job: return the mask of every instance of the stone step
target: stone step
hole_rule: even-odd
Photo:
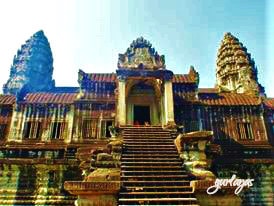
[[[134,205],[138,204],[139,205],[149,205],[153,204],[160,205],[167,205],[165,204],[171,205],[169,204],[174,205],[178,204],[182,205],[192,205],[196,203],[198,199],[194,198],[168,198],[170,197],[163,198],[159,198],[155,197],[153,198],[119,198],[119,205],[123,204],[128,205],[134,204]]]
[[[122,127],[123,130],[135,130],[142,129],[151,130],[149,129],[154,130],[162,130],[166,131],[168,130],[164,130],[160,125],[158,126],[136,126],[126,127]]]
[[[170,162],[180,162],[182,161],[178,158],[180,157],[174,158],[169,158],[159,157],[149,158],[137,157],[125,158],[127,157],[123,157],[122,156],[121,161],[125,161],[140,162],[142,161],[151,162],[149,161],[154,162],[161,162],[165,161]]]
[[[141,181],[143,180],[135,181],[126,180],[121,182],[124,187],[131,186],[163,186],[190,186],[190,181],[182,180],[171,180],[173,181],[168,180],[156,181],[158,180],[152,181],[153,180]]]
[[[122,155],[122,159],[123,158],[127,157],[126,158],[130,157],[130,158],[132,157],[137,158],[135,157],[140,158],[140,157],[143,158],[147,158],[145,157],[154,158],[159,158],[164,157],[173,158],[177,158],[179,157],[177,152],[169,153],[158,153],[158,154],[154,152],[152,153],[145,153],[147,154],[139,153],[133,153],[127,154],[123,153]]]
[[[176,149],[172,147],[173,148],[157,147],[142,147],[144,148],[140,147],[126,147],[124,148],[125,152],[136,151],[141,151],[148,152],[146,151],[157,152],[164,152],[166,151],[167,153],[174,152],[174,153],[178,151],[176,150],[177,151],[172,151]]]
[[[124,138],[122,139],[126,140],[130,139],[141,140],[151,140],[149,139],[154,140],[152,139],[159,140],[173,140],[173,139],[167,136],[160,136],[156,135],[152,136],[147,136],[135,135],[137,136],[129,135],[125,135],[123,136]]]
[[[134,129],[123,129],[124,134],[125,133],[130,132],[164,132],[169,133],[169,131],[161,129],[153,128],[138,128]]]
[[[147,136],[142,136],[138,135],[140,136],[136,135],[137,136],[129,135],[123,135],[123,139],[126,140],[133,140],[137,141],[142,140],[147,140],[152,141],[156,140],[161,141],[159,140],[165,141],[163,140],[170,141],[174,141],[174,139],[169,136],[160,136],[156,135],[152,136],[153,135]]]
[[[130,127],[126,128],[122,128],[124,132],[125,131],[133,131],[142,130],[146,130],[151,131],[151,130],[155,131],[153,130],[158,131],[167,131],[167,132],[170,130],[166,130],[160,127],[149,127],[139,126],[135,126],[137,127],[133,127],[129,128]]]
[[[163,149],[161,150],[154,150],[148,149],[150,150],[134,149],[126,149],[128,150],[124,151],[124,154],[135,154],[133,153],[138,154],[176,154],[178,157],[178,152],[174,150],[172,151],[167,151]]]
[[[126,137],[122,139],[124,140],[122,141],[127,142],[133,143],[138,142],[152,142],[150,143],[158,142],[173,143],[174,143],[174,140],[169,138],[163,137],[136,137],[128,136],[130,137]]]
[[[154,139],[138,139],[134,138],[132,139],[123,139],[124,144],[149,144],[147,143],[152,144],[174,144],[174,141],[170,139],[158,139],[160,138]]]
[[[135,136],[133,137],[140,136],[147,136],[149,137],[154,136],[158,137],[156,136],[164,137],[169,138],[167,137],[171,138],[169,133],[165,132],[145,132],[139,131],[137,132],[125,132],[124,131],[123,136]]]
[[[166,192],[171,192],[171,191],[175,192],[184,191],[193,192],[193,188],[190,186],[144,186],[140,187],[132,186],[129,186],[122,188],[122,192],[128,191],[133,192]]]
[[[159,131],[161,132],[149,131],[134,131],[130,132],[123,132],[123,135],[131,135],[136,136],[140,135],[143,136],[141,135],[154,136],[163,136],[170,137],[170,133],[169,132]]]
[[[124,192],[120,193],[119,198],[156,198],[154,197],[163,198],[192,198],[193,196],[193,192],[188,192],[190,191],[184,192],[184,191],[182,192]]]
[[[182,170],[182,166],[155,166],[157,165],[151,166],[147,166],[149,165],[144,166],[140,165],[141,166],[133,166],[121,165],[121,168],[124,170],[131,171],[138,170],[136,171],[145,170],[150,170],[148,171],[157,170]]]
[[[193,194],[193,192],[191,191],[180,191],[164,192],[147,192],[139,191],[136,191],[132,192],[123,192],[119,194],[131,194],[135,195],[133,194],[139,194],[137,195],[142,194],[161,194],[159,195],[164,194]]]
[[[144,148],[140,147],[122,147],[127,151],[136,150],[136,151],[140,150],[141,151],[148,151],[150,150],[157,151],[161,152],[159,151],[175,152],[177,152],[177,150],[175,150],[175,146],[170,147],[172,148],[159,147],[153,146],[151,147],[142,147]]]
[[[168,164],[162,165],[157,165],[159,164],[151,165],[153,164],[149,165],[137,165],[139,166],[131,165],[123,165],[123,162],[121,166],[121,167],[126,168],[137,168],[135,169],[140,168],[147,168],[152,169],[150,168],[160,169],[173,168],[171,169],[182,168],[182,166],[180,165],[166,165]]]
[[[166,195],[162,194],[154,195],[146,194],[134,195],[127,194],[119,196],[119,199],[128,198],[134,199],[147,198],[147,199],[152,198],[159,198],[159,200],[163,198],[194,198],[193,195],[194,194],[172,194]],[[151,205],[150,201],[148,204]],[[194,203],[194,201],[193,201],[190,203]],[[167,204],[166,202],[165,206]],[[163,204],[162,202],[161,204]],[[158,203],[157,205],[159,205]],[[197,201],[196,202],[197,204]]]
[[[144,129],[142,128],[151,129],[162,129],[163,131],[163,127],[161,125],[157,125],[145,126],[141,126],[127,125],[123,125],[125,126],[121,126],[120,128],[125,129],[135,129],[133,130],[140,129]]]
[[[150,181],[163,180],[163,179],[168,180],[183,180],[187,178],[189,176],[187,175],[183,175],[179,174],[181,175],[145,175],[135,176],[137,175],[131,176],[123,176],[123,175],[121,176],[122,180],[128,180],[126,181],[132,180],[130,181],[137,180],[146,180]]]
[[[171,165],[169,166],[173,165],[171,166],[175,165],[177,166],[178,164],[178,166],[182,165],[182,162],[178,161],[180,162],[165,162],[167,161],[159,162],[124,162],[124,161],[120,164],[123,166],[129,165],[127,166],[134,165],[139,165],[152,166],[156,165],[160,166],[164,166]]]
[[[152,137],[159,138],[168,138],[172,139],[172,138],[169,134],[165,133],[158,133],[152,132],[154,133],[149,133],[145,132],[145,133],[138,132],[136,133],[127,133],[123,134],[123,137],[132,137],[137,138],[141,137],[139,138],[144,138],[148,137],[148,138]]]
[[[183,171],[180,169],[176,170],[143,170],[127,171],[121,171],[122,175],[145,175],[143,176],[150,175],[160,175],[158,174],[165,175],[185,175],[188,173],[185,171]]]
[[[163,148],[168,149],[174,149],[175,147],[175,145],[173,144],[166,144],[162,145],[156,144],[138,144],[140,145],[134,144],[124,144],[123,146],[126,148],[148,148],[159,149]]]
[[[129,136],[136,137],[140,136],[138,137],[151,137],[153,136],[158,137],[162,137],[171,138],[169,133],[162,133],[150,132],[152,133],[146,132],[139,132],[135,133],[124,133],[123,136],[125,137]]]

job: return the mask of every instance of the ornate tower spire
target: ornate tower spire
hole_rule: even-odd
[[[46,37],[42,31],[38,31],[28,40],[22,45],[20,50],[17,51],[17,55],[14,56],[13,63],[10,70],[10,76],[7,82],[3,87],[3,92],[6,94],[12,94],[16,95],[23,91],[27,92],[40,91],[46,91],[51,89],[54,85],[54,80],[52,80],[53,66],[53,61],[51,49],[48,41]]]
[[[255,95],[264,94],[264,88],[258,83],[257,74],[257,69],[255,63],[250,54],[240,41],[230,33],[225,33],[224,38],[221,43],[220,47],[218,51],[217,62],[216,76],[217,80],[217,88],[221,91],[228,91],[238,93],[243,93],[251,95]]]

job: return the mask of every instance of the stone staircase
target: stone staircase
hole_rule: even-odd
[[[123,130],[123,136],[124,142],[121,161],[121,178],[122,184],[119,196],[119,205],[198,205],[191,186],[190,185],[190,180],[186,172],[180,159],[170,133],[164,130],[160,127],[125,127]]]

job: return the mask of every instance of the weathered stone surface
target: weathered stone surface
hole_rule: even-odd
[[[115,196],[114,195],[110,195],[106,194],[107,195],[92,195],[80,196],[82,197],[76,200],[75,205],[80,206],[115,206],[117,205],[117,201]]]
[[[242,201],[240,197],[235,195],[236,194],[219,194],[214,196],[210,196],[209,198],[209,195],[204,193],[196,193],[196,197],[199,201],[200,206],[210,206],[214,205],[215,206],[232,206],[230,205],[236,206],[240,206],[242,205]]]
[[[111,141],[109,143],[110,145],[115,146],[122,146],[123,142],[123,140],[121,138],[117,139],[119,138],[115,139],[111,139]]]
[[[120,169],[113,168],[109,169],[98,168],[96,169],[86,177],[84,181],[77,181],[73,182],[71,181],[65,182],[65,189],[69,191],[69,192],[73,194],[78,195],[78,200],[76,201],[76,205],[89,206],[93,206],[97,205],[104,206],[112,206],[117,205],[117,201],[116,196],[120,188]]]
[[[213,132],[211,131],[196,131],[198,132],[194,132],[183,134],[179,134],[177,138],[174,141],[180,155],[180,156],[184,161],[184,163],[186,167],[191,173],[193,175],[199,179],[214,179],[215,175],[210,171],[207,169],[209,168],[211,164],[211,160],[207,158],[206,154],[205,153],[206,146],[212,139]]]
[[[264,95],[264,89],[258,82],[257,74],[257,70],[254,59],[252,59],[250,54],[247,51],[247,50],[239,40],[230,33],[226,33],[218,51],[216,75],[217,79],[217,88],[221,91],[229,91],[239,93],[243,93],[251,95]]]
[[[120,169],[118,168],[99,168],[93,171],[93,172],[89,174],[85,180],[86,181],[119,181],[120,179]]]
[[[66,165],[37,164],[36,164],[4,164],[0,163],[0,205],[72,205],[77,197],[69,195],[64,191],[62,186],[62,182],[68,179],[79,179],[79,172],[77,168]]]
[[[108,148],[110,149],[113,159],[118,160],[119,160],[122,149],[123,142],[122,138],[111,138],[109,144],[108,143]]]
[[[9,94],[20,95],[20,92],[23,93],[39,91],[47,91],[53,88],[55,84],[54,80],[52,80],[53,66],[53,61],[51,49],[48,41],[43,31],[38,31],[28,40],[22,45],[20,50],[18,50],[17,54],[14,58],[13,63],[10,70],[10,77],[7,82],[3,87],[4,94]]]
[[[112,161],[113,159],[112,155],[107,153],[99,153],[97,156],[97,161]]]

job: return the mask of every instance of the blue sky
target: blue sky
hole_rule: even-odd
[[[259,71],[259,82],[265,87],[268,96],[274,96],[274,92],[272,89],[274,72],[273,53],[274,37],[273,15],[274,5],[273,1],[255,0],[197,0],[193,1],[181,0],[173,0],[169,1],[163,0],[133,0],[129,1],[123,0],[74,0],[8,0],[0,2],[0,24],[1,28],[0,39],[0,66],[1,72],[0,85],[4,84],[8,78],[13,57],[17,50],[32,34],[39,30],[43,29],[50,42],[54,59],[54,78],[58,86],[77,86],[77,74],[79,67],[87,72],[115,72],[119,53],[124,53],[131,42],[138,37],[142,36],[151,42],[159,54],[165,54],[167,68],[176,73],[187,73],[190,65],[193,65],[200,74],[200,87],[213,87],[215,83],[215,66],[217,50],[225,32],[230,32],[240,39],[254,58]]]

